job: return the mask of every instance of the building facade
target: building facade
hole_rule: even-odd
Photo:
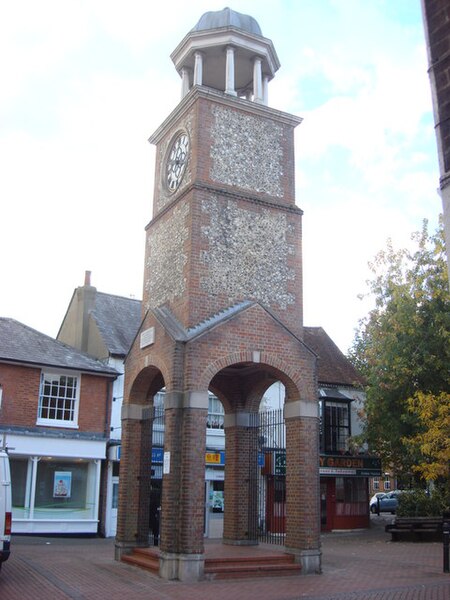
[[[105,461],[109,435],[112,388],[117,372],[100,361],[65,345],[12,319],[0,318],[0,382],[2,393],[0,412],[0,435],[9,452],[11,469],[13,506],[13,533],[97,533],[106,517],[101,504],[102,465]]]
[[[140,325],[141,317],[141,301],[99,292],[91,283],[91,273],[86,271],[84,285],[75,289],[57,335],[58,340],[93,356],[117,371],[118,375],[113,383],[112,402],[109,408],[110,427],[108,433],[107,458],[102,475],[101,501],[105,517],[102,527],[101,533],[107,537],[112,537],[116,535],[121,430],[121,411],[123,395],[124,360]]]
[[[427,48],[430,83],[432,95],[436,137],[438,153],[440,176],[440,191],[443,207],[444,228],[446,241],[448,274],[450,283],[450,6],[448,0],[422,0],[422,10]]]

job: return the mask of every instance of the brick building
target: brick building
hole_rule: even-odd
[[[440,192],[442,200],[447,254],[447,262],[450,282],[450,2],[446,0],[422,0],[422,10],[427,48],[430,81],[433,103],[433,107],[440,174]]]
[[[105,515],[101,531],[106,537],[115,536],[116,532],[121,428],[121,411],[123,392],[124,361],[141,322],[141,301],[100,292],[91,284],[91,273],[86,271],[84,285],[75,289],[57,335],[58,340],[89,354],[107,364],[119,373],[113,384],[110,412],[110,427],[108,434],[107,462],[102,481],[102,505]]]
[[[302,120],[267,106],[268,83],[280,65],[274,48],[253,19],[225,8],[217,13],[206,13],[171,54],[182,81],[182,100],[149,140],[157,146],[153,216],[147,227],[142,323],[126,361],[124,399],[122,410],[122,446],[116,557],[148,543],[148,511],[150,487],[152,409],[154,396],[165,387],[165,430],[159,565],[162,578],[192,580],[202,577],[204,565],[204,494],[206,435],[209,391],[219,398],[224,408],[224,428],[226,441],[224,543],[241,545],[257,544],[257,523],[252,506],[250,485],[257,468],[257,447],[252,445],[254,426],[263,394],[276,381],[282,382],[286,391],[285,414],[286,430],[286,548],[307,573],[320,570],[319,445],[319,419],[315,354],[304,343],[302,289],[301,223],[302,211],[295,205],[294,158],[294,129]]]
[[[13,508],[13,533],[96,533],[105,517],[101,510],[100,493],[102,465],[105,461],[107,444],[109,437],[112,383],[118,374],[114,369],[85,354],[12,319],[0,318],[0,384],[1,388],[0,435],[9,452],[12,478]]]

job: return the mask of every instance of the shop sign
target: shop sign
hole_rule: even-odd
[[[277,475],[286,475],[286,452],[276,452],[275,455],[275,470],[274,474]]]
[[[166,451],[163,455],[163,475],[167,475],[170,474],[171,459],[171,455],[170,451]]]
[[[225,453],[223,450],[218,452],[206,452],[205,457],[205,464],[212,466],[225,466]],[[157,447],[152,447],[152,455],[151,462],[153,465],[158,464],[163,464],[164,460],[164,453],[163,448]],[[121,452],[121,446],[119,445],[110,448],[109,456],[110,460],[120,460]],[[264,466],[264,456],[262,453],[258,453],[258,466]]]
[[[163,462],[163,448],[159,448],[153,447],[152,450],[152,464],[162,464]]]
[[[381,459],[369,456],[348,456],[340,455],[336,456],[326,455],[321,455],[319,459],[320,461],[320,475],[348,476],[371,477],[381,476]]]
[[[221,452],[206,452],[205,457],[205,462],[207,465],[211,465],[222,466],[225,464],[225,454],[222,450]]]

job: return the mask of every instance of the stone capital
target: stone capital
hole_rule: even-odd
[[[180,391],[169,391],[171,392],[166,392],[164,400],[164,409],[173,408],[191,408],[204,409],[208,410],[209,401],[208,392],[206,391],[190,391],[186,392]]]
[[[153,415],[153,411],[150,406],[146,406],[135,404],[123,404],[121,411],[121,419],[124,420],[128,419],[131,420],[146,420],[151,419]]]
[[[299,401],[286,402],[284,406],[284,413],[285,419],[301,417],[319,418],[318,403],[316,400],[312,401],[298,400]]]

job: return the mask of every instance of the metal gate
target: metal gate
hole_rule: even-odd
[[[161,510],[162,478],[163,464],[163,451],[164,443],[165,417],[163,400],[164,396],[160,394],[156,394],[153,409],[151,463],[150,497],[149,516],[149,525],[150,531],[149,542],[155,546],[159,545]]]
[[[251,487],[249,513],[253,518],[248,521],[255,527],[254,538],[266,543],[284,545],[285,533],[286,488],[286,435],[283,409],[263,412],[253,415],[254,419],[252,430],[254,439],[253,455],[257,457],[257,466],[254,460],[249,460],[250,469],[249,480]]]
[[[248,434],[248,482],[249,486],[248,503],[248,539],[274,544],[284,545],[285,534],[286,478],[286,436],[283,409],[251,414]],[[150,522],[156,540],[159,533],[159,510],[161,494],[164,435],[164,406],[161,398],[156,399],[154,410],[152,445],[151,510],[152,516]]]

